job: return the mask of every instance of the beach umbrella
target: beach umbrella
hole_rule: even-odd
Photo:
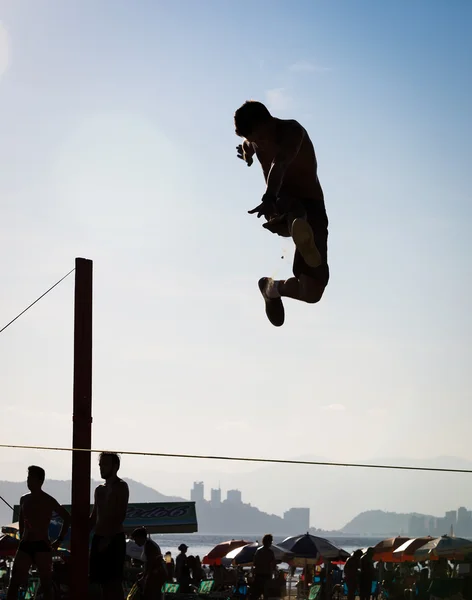
[[[446,536],[444,536],[432,539],[424,545],[416,550],[414,554],[415,560],[420,561],[433,560],[436,558],[456,559],[461,560],[467,555],[472,553],[472,541],[464,538]]]
[[[330,542],[327,539],[311,535],[307,534],[289,537],[282,542],[278,544],[279,547],[290,552],[294,555],[290,562],[293,564],[316,564],[322,559],[333,561],[345,560],[349,557],[349,553]]]
[[[260,545],[259,542],[252,542],[242,546],[238,547],[229,552],[225,557],[225,561],[226,560],[230,563],[235,560],[239,553],[241,553],[244,549],[249,548],[253,548],[254,550],[254,555],[257,549]]]
[[[247,566],[252,565],[257,550],[262,547],[258,542],[246,545],[231,552],[226,556],[227,560],[231,558],[234,565],[241,566],[245,565]],[[278,562],[286,562],[295,556],[294,554],[279,546],[274,544],[273,543],[270,547],[274,554],[275,560]]]
[[[221,564],[221,560],[229,554],[233,549],[239,548],[248,544],[249,542],[245,540],[227,540],[229,541],[222,542],[216,545],[203,559],[201,564],[210,565],[216,565]]]
[[[405,542],[393,551],[392,555],[394,559],[393,563],[394,562],[410,562],[415,561],[414,554],[417,550],[426,544],[433,539],[430,535],[426,537],[422,537],[414,538]]]
[[[374,548],[373,561],[394,562],[393,552],[399,547],[403,544],[412,538],[399,536],[385,539],[378,543]]]

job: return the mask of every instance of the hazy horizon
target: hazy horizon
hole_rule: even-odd
[[[318,456],[334,462],[377,461],[386,456],[405,456],[415,461],[448,455],[467,461],[472,413],[472,236],[472,210],[470,178],[472,127],[472,3],[414,2],[360,0],[356,3],[264,0],[251,5],[167,0],[132,3],[117,1],[4,0],[0,13],[0,226],[1,276],[0,328],[73,267],[77,255],[94,260],[93,447],[156,452],[273,457]],[[263,100],[276,117],[299,119],[314,141],[330,224],[328,250],[331,278],[322,301],[317,306],[287,301],[285,326],[277,330],[267,321],[256,281],[262,276],[289,277],[293,252],[290,241],[270,234],[246,211],[258,204],[265,187],[260,166],[246,167],[236,156],[233,113],[248,97]],[[173,487],[177,496],[195,480],[208,479],[208,486],[244,485],[245,498],[271,513],[309,502],[313,525],[340,526],[363,507],[424,507],[424,512],[467,504],[472,492],[469,475],[352,471],[323,467],[271,467],[263,471],[240,465],[127,456],[122,472],[165,493]],[[0,335],[0,385],[3,443],[68,447],[71,443],[73,287],[72,275]],[[0,449],[0,479],[24,472],[29,463],[41,462],[50,477],[68,478],[70,455]]]
[[[165,462],[170,470],[171,463],[185,462],[178,459],[163,459],[123,455],[120,475],[145,485],[167,496],[176,496],[189,499],[193,481],[205,481],[205,500],[210,499],[210,489],[221,486],[223,500],[228,489],[241,489],[243,502],[251,504],[268,513],[283,516],[283,512],[292,507],[308,506],[312,515],[310,525],[322,529],[339,530],[359,513],[370,510],[404,513],[422,513],[442,517],[447,510],[455,510],[461,506],[472,509],[471,494],[471,484],[461,474],[453,473],[413,472],[362,469],[303,465],[270,465],[253,468],[247,464],[240,465],[243,469],[229,473],[209,468],[196,470],[197,476],[190,472],[164,471]],[[437,457],[424,460],[393,457],[382,459],[381,464],[402,465],[425,467],[472,469],[472,461],[455,457]],[[46,467],[47,480],[71,480],[70,466],[62,471],[48,467],[47,452],[37,452],[30,453],[30,461],[21,461],[24,474],[29,463],[38,463]],[[143,468],[140,458],[161,463],[158,471]],[[5,477],[4,473],[15,473],[2,463],[2,479],[22,483],[26,478]],[[101,476],[92,454],[92,480],[99,481]],[[291,458],[321,461],[323,457],[304,456]],[[364,464],[380,462],[366,459],[357,461]],[[317,476],[311,480],[306,478],[310,473]],[[371,481],[376,481],[377,487],[371,488]],[[16,499],[5,499],[13,504]],[[405,494],[404,486],[410,493]]]

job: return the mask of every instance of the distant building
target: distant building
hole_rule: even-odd
[[[429,531],[429,525],[430,527],[429,520],[426,524],[426,520],[424,516],[416,515],[411,515],[409,519],[408,526],[408,534],[413,537],[418,537],[425,536]]]
[[[457,512],[457,517],[456,534],[463,537],[466,537],[472,534],[472,513],[465,508],[464,507],[460,507]]]
[[[221,489],[219,488],[217,489],[211,489],[211,506],[213,507],[217,507],[221,505]]]
[[[194,482],[193,487],[191,491],[191,501],[193,501],[197,503],[200,503],[204,501],[204,483],[202,482]]]
[[[227,501],[232,504],[241,504],[242,502],[242,494],[240,490],[228,490],[227,493]]]
[[[448,525],[447,520],[444,516],[443,518],[437,518],[436,521],[436,525],[434,530],[432,533],[437,536],[440,537],[440,536],[448,534],[450,530],[450,525]]]
[[[434,537],[437,526],[437,519],[433,517],[431,517],[425,519],[425,531],[423,535],[430,535]]]
[[[292,532],[292,535],[296,535],[305,533],[309,531],[310,523],[310,508],[292,508],[284,513],[283,519],[286,524],[288,529]]]
[[[445,523],[447,530],[446,534],[450,534],[451,528],[454,533],[457,527],[457,511],[453,510],[445,513]]]

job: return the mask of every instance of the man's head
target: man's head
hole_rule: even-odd
[[[355,551],[352,556],[355,558],[360,559],[362,556],[363,555],[363,551],[360,549],[359,549]]]
[[[241,107],[236,110],[234,117],[235,131],[238,136],[243,137],[253,142],[263,141],[272,135],[274,119],[264,104],[253,100],[248,100]]]
[[[116,475],[120,467],[120,458],[118,454],[109,452],[104,452],[100,454],[99,461],[100,473],[102,478],[106,480],[110,479]]]
[[[45,473],[44,469],[38,466],[33,465],[28,467],[27,486],[30,491],[36,491],[40,490],[44,482],[45,478]]]
[[[179,545],[178,550],[183,553],[186,553],[188,549],[188,546],[185,544],[183,543]]]
[[[145,543],[147,539],[148,535],[147,531],[145,527],[140,527],[135,529],[132,533],[131,537],[136,544],[141,547],[144,546]]]
[[[263,536],[262,543],[264,547],[269,547],[272,545],[273,541],[273,537],[271,534],[267,534]]]

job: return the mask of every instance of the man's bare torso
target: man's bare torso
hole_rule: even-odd
[[[322,193],[317,174],[317,161],[315,151],[311,140],[306,132],[300,149],[295,159],[287,166],[279,196],[288,196],[300,198],[319,198]],[[301,128],[300,124],[293,120],[286,120],[276,119],[276,137],[274,141],[257,144],[252,144],[263,171],[266,182],[274,159],[283,144],[284,137],[290,134],[294,128]]]
[[[49,541],[49,536],[48,532],[52,516],[57,504],[56,500],[47,493],[41,491],[34,494],[27,494],[21,498],[20,504],[22,509],[23,529],[22,539],[29,541]]]
[[[262,547],[257,550],[254,560],[254,566],[256,575],[270,576],[272,574],[275,563],[275,559],[274,554],[271,548]]]
[[[124,516],[121,509],[123,502],[123,497],[128,495],[128,484],[119,478],[116,482],[110,485],[101,485],[96,488],[95,495],[95,504],[97,512],[97,518],[95,528],[95,534],[102,536],[111,536],[123,532],[123,524]]]

